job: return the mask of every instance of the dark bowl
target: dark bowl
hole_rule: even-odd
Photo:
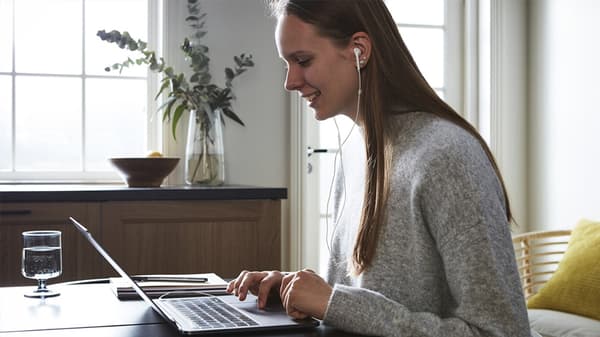
[[[170,174],[177,165],[180,159],[175,157],[133,157],[129,158],[110,158],[109,160],[117,169],[123,179],[129,187],[159,187],[167,176]]]

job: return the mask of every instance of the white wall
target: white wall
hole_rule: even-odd
[[[530,54],[529,65],[530,121],[530,163],[529,178],[530,200],[529,229],[556,228],[570,228],[582,217],[600,220],[600,110],[598,100],[600,93],[600,40],[600,0],[531,0],[529,9],[530,17]]]
[[[207,13],[206,27],[208,32],[204,39],[205,44],[209,47],[210,67],[214,82],[224,86],[224,67],[234,65],[232,56],[244,53],[252,53],[255,66],[234,81],[234,92],[237,98],[233,103],[233,109],[247,126],[243,127],[227,118],[224,136],[226,175],[226,184],[234,184],[271,187],[281,187],[290,188],[290,109],[289,96],[283,87],[285,75],[282,61],[278,57],[274,41],[274,32],[275,20],[269,16],[264,0],[201,0],[202,10]],[[165,39],[164,54],[167,61],[180,71],[186,70],[187,66],[183,61],[179,47],[184,37],[189,34],[184,20],[187,15],[187,0],[163,0],[166,20],[164,29]],[[283,271],[288,269],[290,257],[289,202],[282,200],[282,225],[281,258]],[[165,132],[163,136],[167,153],[184,158],[187,120],[179,128],[177,142],[173,142],[170,132]],[[169,178],[169,184],[184,184],[183,165],[179,165],[176,171]]]
[[[234,110],[247,126],[243,127],[226,118],[225,141],[226,183],[274,187],[288,187],[289,175],[289,103],[288,96],[283,88],[284,72],[283,64],[278,57],[274,41],[274,19],[269,17],[264,0],[202,0],[202,10],[207,13],[206,27],[208,32],[203,41],[209,47],[210,67],[213,79],[217,84],[224,85],[224,70],[225,66],[234,67],[233,56],[243,53],[251,53],[256,65],[234,81],[234,91],[237,98],[233,104]],[[186,0],[166,0],[167,21],[165,25],[167,45],[164,52],[169,63],[182,63],[179,47],[187,33],[184,19],[187,15]],[[168,147],[168,153],[184,156],[186,125],[181,125],[177,143],[173,144],[170,132],[166,135],[165,141],[171,142]],[[178,170],[169,183],[183,183],[183,165],[179,165]],[[186,69],[184,64],[178,64],[182,71]]]

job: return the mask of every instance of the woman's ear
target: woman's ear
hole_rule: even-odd
[[[355,49],[358,49],[359,59],[359,63],[361,67],[364,67],[368,62],[370,58],[371,54],[371,41],[369,35],[365,32],[355,32],[351,38],[351,42],[349,46],[352,53],[355,55]]]

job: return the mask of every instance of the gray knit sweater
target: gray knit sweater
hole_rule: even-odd
[[[525,303],[521,290],[501,186],[483,149],[473,136],[454,124],[428,113],[409,113],[394,117],[398,130],[393,157],[391,187],[387,208],[387,220],[381,230],[373,263],[359,278],[348,276],[348,264],[354,244],[362,203],[364,178],[364,152],[355,146],[343,152],[346,181],[346,200],[339,222],[334,231],[327,279],[334,287],[323,322],[353,333],[381,336],[428,336],[451,337],[484,336],[529,337],[530,333]],[[336,188],[334,214],[339,216],[343,197],[342,183],[339,179]]]

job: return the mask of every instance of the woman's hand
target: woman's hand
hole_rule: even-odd
[[[302,319],[311,316],[319,319],[323,319],[332,291],[332,287],[323,279],[311,270],[306,269],[301,271],[284,276],[281,282],[280,297],[288,315],[297,319]]]
[[[277,291],[280,286],[284,274],[278,271],[268,271],[258,272],[242,271],[237,278],[229,282],[226,292],[232,293],[242,301],[246,299],[248,291],[257,296],[258,298],[258,307],[263,310],[266,305],[270,292],[277,294]]]

